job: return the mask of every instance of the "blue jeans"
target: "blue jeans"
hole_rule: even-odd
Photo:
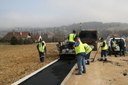
[[[77,60],[78,70],[81,75],[82,73],[82,68],[83,66],[83,71],[86,71],[86,65],[85,60],[85,56],[83,56],[79,54],[78,56],[77,54]]]

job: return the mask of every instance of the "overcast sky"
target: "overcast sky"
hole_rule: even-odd
[[[5,27],[9,28],[14,27],[49,27],[56,26],[67,25],[75,23],[86,22],[94,21],[109,22],[123,22],[128,23],[128,0],[0,0],[0,28]]]

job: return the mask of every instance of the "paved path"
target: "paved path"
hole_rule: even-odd
[[[60,85],[60,84],[67,75],[73,66],[74,66],[75,62],[76,61],[71,61],[69,64],[69,61],[64,61],[60,60],[55,63],[46,68],[35,75],[19,84],[20,85]]]

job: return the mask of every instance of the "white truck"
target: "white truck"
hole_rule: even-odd
[[[122,43],[123,43],[124,48],[124,52],[126,48],[126,42],[124,38],[115,37],[115,39],[117,43],[117,49],[115,49],[116,53],[119,54],[120,54],[120,48],[119,44]],[[114,38],[110,38],[107,40],[108,48],[109,46],[108,51],[108,55],[111,55],[115,53],[112,51],[112,39]],[[122,49],[122,51],[123,51],[123,50]]]

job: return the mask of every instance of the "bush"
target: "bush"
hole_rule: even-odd
[[[33,43],[32,39],[25,39],[24,42],[24,44],[32,44]]]
[[[18,42],[17,38],[14,36],[11,38],[10,44],[12,45],[16,45]]]
[[[33,40],[31,39],[21,39],[23,38],[17,39],[16,37],[12,37],[10,43],[11,45],[15,45],[19,44],[17,45],[28,44],[32,44],[33,42]]]
[[[20,45],[24,44],[24,40],[21,38],[19,39],[17,44],[21,44]]]

